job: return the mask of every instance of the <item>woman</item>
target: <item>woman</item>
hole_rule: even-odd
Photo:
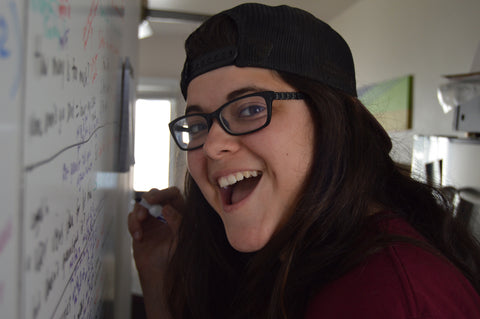
[[[387,134],[356,97],[353,61],[348,45],[330,27],[306,12],[286,6],[272,7],[256,4],[245,4],[213,16],[186,40],[187,57],[182,75],[181,88],[187,103],[185,116],[171,122],[170,128],[175,141],[187,153],[188,169],[184,200],[178,189],[152,190],[144,196],[149,203],[163,205],[166,223],[159,222],[138,204],[129,216],[129,229],[133,237],[134,255],[144,294],[146,309],[150,318],[398,318],[480,318],[480,246],[466,227],[453,218],[451,206],[438,191],[411,179],[389,156],[391,142]]]

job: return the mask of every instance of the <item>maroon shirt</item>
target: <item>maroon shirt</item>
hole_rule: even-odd
[[[386,319],[480,319],[480,297],[469,282],[456,267],[443,258],[414,245],[405,243],[397,243],[371,256],[363,263],[337,280],[328,285],[314,297],[307,309],[306,319],[321,318],[348,319],[373,319],[377,318]],[[408,224],[399,218],[395,218],[383,223],[383,227],[391,233],[403,235],[422,240],[421,236]]]

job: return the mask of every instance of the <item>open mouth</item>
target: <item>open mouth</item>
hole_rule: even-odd
[[[221,194],[224,204],[228,205],[232,205],[237,203],[244,199],[254,190],[261,178],[261,173],[257,171],[243,171],[237,173],[222,177],[217,180],[219,187],[220,185]]]

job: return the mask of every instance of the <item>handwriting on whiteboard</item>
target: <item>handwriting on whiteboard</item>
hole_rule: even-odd
[[[7,41],[9,36],[9,32],[7,22],[4,16],[0,15],[0,58],[4,59],[9,57],[11,53],[9,49],[7,47]]]
[[[23,224],[24,238],[22,273],[25,287],[23,314],[26,319],[91,318],[99,317],[104,293],[105,257],[112,253],[112,246],[105,248],[113,236],[115,215],[111,212],[112,198],[117,197],[117,191],[100,187],[97,178],[104,172],[111,172],[115,155],[114,151],[118,138],[118,109],[120,73],[124,35],[124,13],[125,0],[34,0],[29,2],[28,16],[35,24],[29,23],[28,38],[28,49],[25,53],[26,61],[24,132],[25,143],[24,154],[25,199]],[[11,50],[10,58],[15,54],[7,41],[6,49]]]
[[[107,199],[103,190],[98,188],[96,181],[88,179],[77,185],[72,185],[67,181],[62,182],[67,192],[76,194],[74,202],[66,206],[59,205],[57,195],[45,195],[37,200],[37,205],[32,206],[27,213],[27,224],[31,226],[27,230],[27,241],[34,243],[26,250],[25,273],[29,282],[39,282],[39,285],[33,285],[29,288],[27,318],[44,318],[47,313],[50,318],[88,318],[97,313],[103,288],[102,263],[105,241],[108,230],[112,224],[111,218],[105,215],[105,203]],[[83,158],[81,152],[88,152],[88,147],[84,146],[79,155],[82,160],[78,163],[80,172],[85,167],[98,166],[99,158]],[[27,179],[33,179],[38,170],[27,175]]]
[[[43,34],[46,39],[56,39],[61,47],[64,48],[67,42],[69,30],[67,21],[71,18],[71,5],[69,4],[69,0],[51,1],[53,0],[38,0],[34,1],[31,1],[31,11],[39,13],[43,17],[42,22]]]
[[[20,58],[22,50],[22,38],[21,26],[16,4],[14,1],[8,1],[8,12],[0,12],[0,63],[3,61],[10,64],[7,68],[4,68],[2,64],[2,71],[7,70],[7,74],[10,73],[11,79],[11,85],[9,88],[9,96],[12,100],[16,96],[20,85],[23,67],[23,65]]]
[[[10,241],[12,237],[13,233],[13,226],[12,221],[10,218],[5,225],[1,226],[0,231],[0,257],[1,257],[4,250],[7,245]],[[5,283],[0,279],[0,305],[4,304],[3,303],[5,290]]]
[[[8,242],[9,242],[12,236],[13,229],[13,225],[11,220],[7,220],[9,221],[0,229],[0,255],[1,255]]]

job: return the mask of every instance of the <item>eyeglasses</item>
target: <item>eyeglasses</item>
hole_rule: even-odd
[[[236,136],[248,134],[258,131],[265,127],[270,123],[272,111],[272,104],[273,100],[297,100],[305,98],[304,94],[297,92],[282,92],[264,91],[243,96],[230,101],[220,107],[214,112],[207,114],[198,113],[196,114],[189,114],[178,118],[169,123],[169,128],[174,140],[181,150],[187,151],[197,149],[203,146],[206,140],[214,119],[216,119],[221,127],[229,134]]]

